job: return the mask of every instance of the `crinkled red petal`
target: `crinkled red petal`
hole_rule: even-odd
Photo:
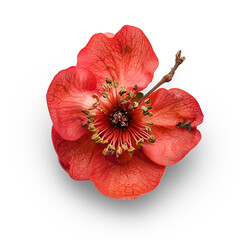
[[[105,82],[105,78],[110,78],[119,82],[119,83],[127,88],[131,87],[137,84],[140,90],[144,89],[152,80],[154,72],[158,66],[158,60],[149,41],[143,32],[138,28],[130,26],[124,26],[119,32],[114,35],[108,33],[106,34],[99,33],[94,35],[93,36],[85,47],[79,52],[77,66],[86,68],[93,72],[97,78],[98,82],[98,89],[100,85]]]
[[[196,99],[188,93],[180,89],[175,88],[168,90],[161,88],[155,92],[150,95],[152,110],[153,114],[155,114],[151,117],[151,121],[155,124],[153,125],[168,127],[176,126],[180,122],[191,121],[191,127],[193,128],[197,126],[202,123],[203,119],[203,114],[199,105]]]
[[[156,163],[165,166],[172,165],[178,162],[192,149],[198,144],[201,139],[201,134],[196,128],[189,131],[186,128],[184,129],[175,128],[171,129],[155,126],[157,127],[152,127],[152,131],[151,133],[155,136],[156,140],[153,144],[148,143],[144,143],[143,150],[144,154],[150,159]]]
[[[153,115],[150,120],[155,124],[151,128],[151,134],[155,136],[156,140],[153,144],[148,143],[144,143],[143,150],[147,157],[158,164],[166,166],[174,164],[181,160],[188,152],[198,144],[201,138],[201,134],[196,128],[203,120],[203,114],[199,105],[195,98],[186,92],[180,89],[172,89],[168,90],[164,89],[160,89],[150,95],[150,96]],[[191,121],[191,130],[184,128],[179,128],[177,125],[180,121],[181,123]]]
[[[70,68],[60,71],[54,78],[52,82],[49,87],[47,94],[47,102],[50,114],[53,124],[55,128],[62,138],[66,139],[71,141],[76,140],[86,133],[86,129],[80,126],[85,119],[86,121],[86,116],[81,111],[82,109],[86,109],[90,107],[95,101],[92,96],[96,91],[96,78],[92,73],[85,69],[78,69],[75,67],[70,67]]]
[[[97,153],[93,158],[92,163],[92,173],[90,179],[95,185],[102,194],[109,197],[123,199],[135,199],[141,195],[151,191],[158,185],[165,171],[165,167],[156,164],[149,160],[141,151],[137,151],[131,158],[127,152],[123,153],[116,161],[115,155],[111,156],[104,157],[101,152]]]
[[[89,180],[91,172],[91,164],[92,156],[99,150],[99,146],[90,140],[90,135],[86,134],[79,139],[75,141],[69,141],[62,139],[60,135],[56,131],[53,126],[52,131],[52,139],[55,150],[59,157],[59,161],[61,165],[69,174],[74,180]]]

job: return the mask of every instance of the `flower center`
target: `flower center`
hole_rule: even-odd
[[[115,109],[114,113],[110,115],[111,119],[110,120],[113,126],[115,127],[122,128],[124,129],[128,127],[128,121],[129,123],[128,115],[127,111],[126,111],[123,109],[117,110],[119,109]]]
[[[136,148],[142,148],[144,140],[150,143],[155,143],[155,136],[148,134],[151,130],[150,125],[153,125],[152,121],[148,120],[146,122],[145,116],[150,118],[153,114],[149,110],[152,108],[150,104],[150,99],[146,99],[140,107],[136,99],[137,91],[137,85],[134,86],[132,90],[128,90],[128,92],[124,86],[119,87],[118,83],[106,77],[106,84],[102,84],[103,91],[101,93],[102,97],[99,97],[99,94],[95,94],[91,96],[97,100],[89,109],[82,109],[82,112],[87,115],[87,120],[82,123],[82,127],[88,126],[87,130],[94,134],[90,137],[95,143],[108,146],[103,151],[103,155],[112,154],[115,152],[117,157],[121,155],[123,151],[127,151],[131,156]]]

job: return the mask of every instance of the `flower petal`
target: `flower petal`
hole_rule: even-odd
[[[150,161],[141,151],[137,151],[131,158],[127,152],[122,154],[119,158],[117,163],[114,156],[110,156],[104,157],[101,152],[97,153],[93,158],[92,163],[92,173],[90,179],[95,185],[101,193],[109,197],[123,199],[135,199],[141,195],[153,190],[159,183],[164,173],[165,167],[156,164]]]
[[[201,134],[196,128],[189,131],[185,128],[184,129],[180,129],[176,127],[171,129],[166,128],[157,126],[153,126],[151,133],[155,136],[156,140],[154,143],[144,143],[142,149],[146,156],[153,161],[158,164],[166,166],[175,164],[179,161],[193,148],[197,145],[201,138]]]
[[[96,81],[95,77],[92,73],[85,69],[78,69],[75,67],[71,67],[67,69],[59,72],[54,78],[52,82],[49,87],[47,94],[47,102],[51,118],[54,126],[57,131],[61,136],[63,138],[71,141],[76,140],[82,136],[86,132],[85,128],[81,127],[82,122],[86,120],[86,116],[80,111],[85,108],[88,108],[96,101],[91,97],[94,92],[95,94],[96,85]]]
[[[99,150],[99,146],[90,140],[90,135],[86,134],[79,139],[75,141],[69,141],[62,139],[60,135],[56,131],[53,126],[52,131],[52,139],[55,150],[59,157],[59,161],[61,165],[69,174],[74,180],[89,180],[90,175],[91,171],[91,164],[92,156]]]
[[[85,67],[94,73],[98,80],[98,89],[101,84],[105,82],[105,78],[110,78],[119,82],[120,85],[124,85],[126,88],[133,87],[136,83],[140,90],[144,89],[152,80],[154,72],[158,66],[158,60],[148,39],[140,29],[130,26],[125,26],[113,37],[112,35],[99,33],[94,35],[93,36],[85,47],[79,52],[77,66],[80,67]]]
[[[155,124],[153,125],[168,127],[176,126],[180,122],[191,121],[191,127],[193,128],[197,126],[202,123],[203,119],[203,114],[199,105],[196,99],[192,96],[186,92],[180,89],[175,88],[168,90],[161,88],[155,92],[150,95],[152,109],[153,115],[150,120]]]

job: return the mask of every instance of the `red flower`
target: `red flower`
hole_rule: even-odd
[[[54,78],[47,92],[47,102],[51,118],[53,122],[52,135],[53,143],[61,165],[74,180],[91,180],[102,194],[110,197],[125,199],[134,199],[143,194],[153,190],[159,183],[166,166],[174,164],[181,160],[189,151],[197,145],[201,138],[201,133],[195,128],[203,121],[203,114],[197,101],[185,91],[178,89],[167,90],[162,88],[154,92],[155,88],[147,94],[143,96],[139,91],[145,88],[152,80],[154,72],[158,66],[158,60],[147,38],[140,29],[126,25],[116,34],[95,34],[84,48],[78,54],[77,66],[59,72]],[[156,88],[163,83],[171,80],[175,71],[184,59],[179,52],[176,56],[176,63],[172,70],[159,83]]]

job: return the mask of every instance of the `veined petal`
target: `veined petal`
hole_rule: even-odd
[[[158,185],[165,171],[165,167],[156,164],[149,160],[141,151],[137,151],[131,158],[127,152],[123,153],[116,162],[113,155],[111,156],[104,157],[101,152],[97,153],[93,158],[92,163],[92,173],[90,179],[95,185],[102,194],[109,197],[123,199],[135,199],[141,195],[151,191]]]
[[[154,144],[146,143],[142,144],[144,145],[142,149],[146,156],[153,161],[158,164],[166,166],[175,164],[179,161],[192,149],[198,144],[201,139],[201,134],[196,128],[189,131],[185,128],[184,129],[180,129],[176,127],[171,129],[166,128],[157,126],[152,126],[151,129],[152,129],[151,133],[155,136],[156,140]]]
[[[203,114],[199,105],[196,99],[192,96],[186,92],[180,89],[175,88],[168,90],[161,88],[155,92],[150,95],[152,109],[153,115],[151,118],[152,122],[154,122],[154,125],[168,127],[176,126],[180,122],[191,121],[191,127],[193,128],[197,126],[202,123],[203,119]]]
[[[152,80],[154,72],[158,66],[158,60],[149,41],[142,31],[138,28],[130,26],[124,26],[119,32],[114,35],[98,33],[93,36],[85,47],[79,52],[77,66],[80,67],[85,67],[94,73],[98,81],[98,88],[100,88],[100,84],[105,83],[105,78],[110,78],[119,82],[119,84],[128,88],[133,87],[136,83],[140,90],[144,89]]]
[[[166,166],[174,164],[181,160],[189,151],[197,145],[201,138],[201,134],[196,128],[203,120],[203,115],[200,107],[195,98],[183,90],[174,88],[169,90],[160,89],[149,96],[151,103],[153,115],[150,120],[155,124],[151,128],[151,134],[153,134],[156,139],[155,144],[144,143],[143,150],[147,157],[158,164]],[[183,128],[179,128],[177,124],[190,121],[191,129]]]
[[[99,147],[95,143],[90,140],[89,134],[84,135],[79,139],[75,141],[69,141],[62,139],[60,135],[56,131],[53,126],[52,131],[52,139],[55,150],[59,157],[59,161],[61,165],[69,174],[74,180],[89,180],[90,175],[91,171],[91,163],[92,157],[98,150],[99,152]]]
[[[69,68],[59,72],[54,78],[52,82],[49,87],[47,94],[47,102],[50,114],[53,124],[55,128],[62,138],[66,139],[71,141],[76,140],[82,136],[86,132],[85,128],[81,127],[82,122],[86,120],[86,116],[80,111],[83,109],[87,109],[96,101],[92,98],[92,94],[96,92],[96,78],[91,72],[87,70],[74,67]]]

